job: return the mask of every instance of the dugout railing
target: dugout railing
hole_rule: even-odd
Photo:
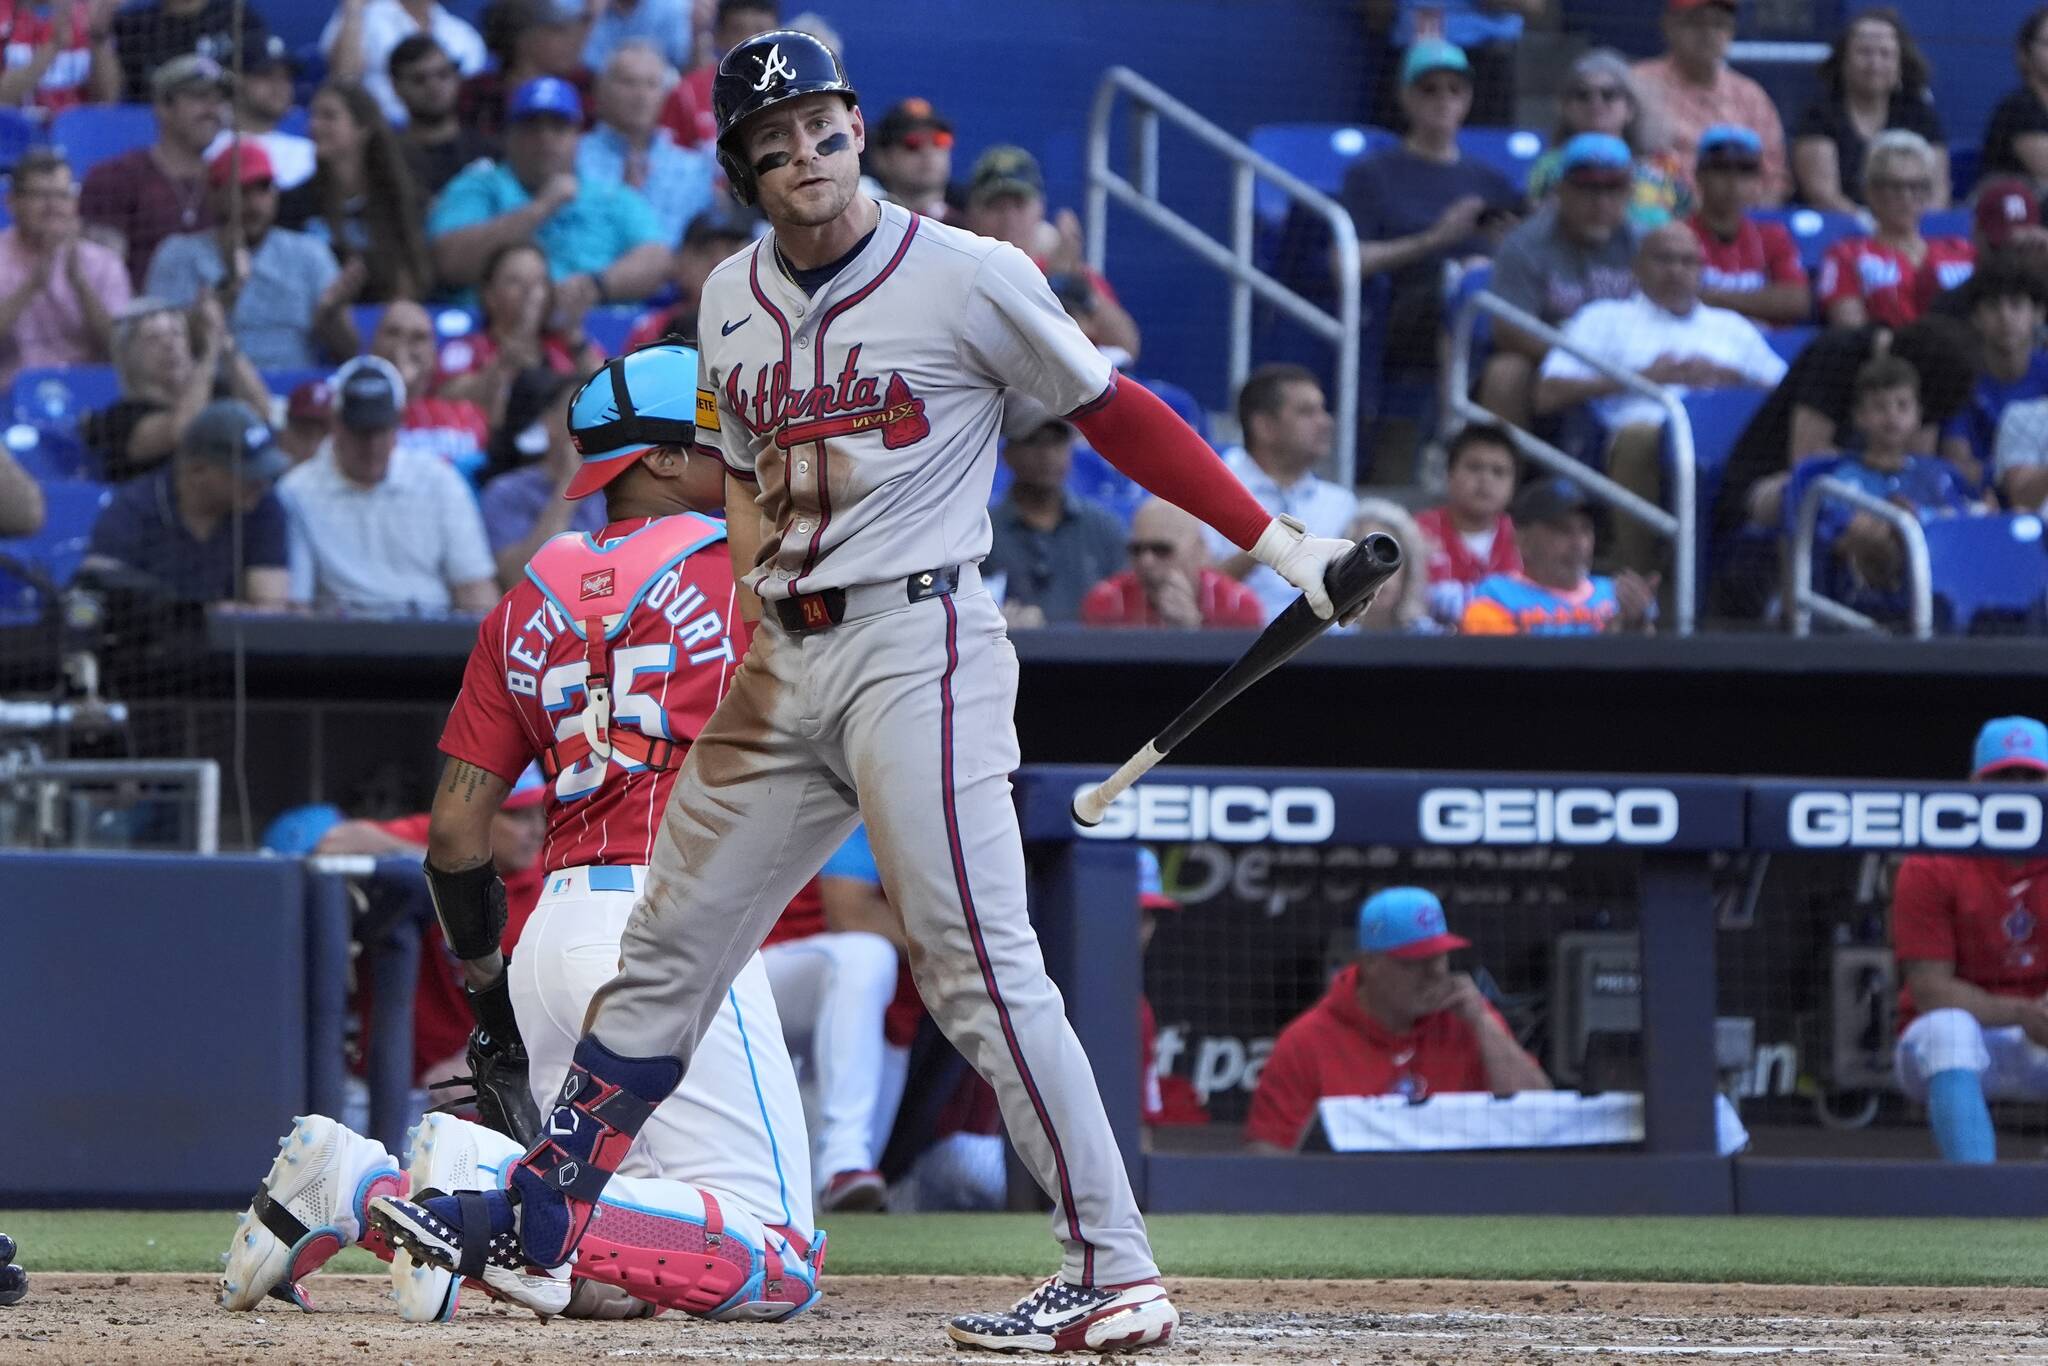
[[[2048,849],[2042,793],[2008,785],[1928,785],[1738,778],[1214,769],[1155,769],[1092,831],[1074,825],[1068,803],[1103,770],[1060,766],[1024,769],[1017,777],[1020,813],[1031,858],[1034,914],[1146,1207],[1155,1211],[1648,1214],[2015,1215],[2048,1211],[2043,1166],[2034,1160],[1970,1168],[1921,1157],[1722,1156],[1717,1153],[1717,872],[1732,856],[1931,852],[2037,856]],[[1634,852],[1637,876],[1644,1140],[1632,1151],[1256,1156],[1243,1151],[1168,1151],[1143,1131],[1134,1078],[1141,1049],[1130,999],[1143,970],[1135,915],[1135,844],[1168,845],[1190,841],[1518,850],[1542,844]],[[1786,974],[1809,972],[1811,964],[1785,963]]]

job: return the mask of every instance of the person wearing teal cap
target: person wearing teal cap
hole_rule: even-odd
[[[1461,154],[1458,139],[1474,104],[1474,79],[1466,52],[1441,38],[1422,38],[1410,46],[1402,63],[1400,101],[1407,131],[1402,141],[1363,158],[1348,170],[1341,195],[1357,230],[1361,278],[1388,275],[1386,363],[1394,368],[1435,368],[1442,325],[1442,280],[1445,263],[1487,259],[1520,211],[1522,195],[1498,170]]]
[[[1488,1092],[1500,1096],[1552,1087],[1541,1067],[1520,1045],[1469,975],[1449,969],[1449,954],[1471,947],[1469,941],[1448,931],[1440,899],[1421,887],[1399,886],[1378,891],[1359,908],[1356,958],[1337,975],[1323,999],[1282,1031],[1260,1075],[1247,1120],[1246,1140],[1256,1152],[1292,1152],[1299,1146],[1321,1097],[1403,1094],[1414,1104],[1446,1092]]]
[[[1987,1100],[2048,1099],[2048,893],[2048,860],[2033,852],[2017,857],[1917,854],[1904,859],[1895,876],[1891,920],[1893,945],[1902,980],[1898,1008],[1901,1031],[1893,1058],[1900,1085],[1909,1098],[1926,1106],[1937,1149],[1949,1162],[1988,1163],[1996,1159],[1996,1140]],[[2007,716],[1985,722],[1974,742],[1970,776],[1979,783],[2048,784],[2048,726],[2029,716]],[[2012,793],[2004,805],[2018,814],[1998,822],[1982,808],[1978,819],[2001,828],[2030,811],[2038,830],[2039,798]]]

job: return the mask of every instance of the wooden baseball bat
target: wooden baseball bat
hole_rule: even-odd
[[[1326,568],[1325,585],[1335,609],[1330,619],[1318,617],[1304,596],[1297,599],[1269,624],[1238,660],[1152,739],[1103,782],[1073,799],[1072,816],[1081,826],[1098,825],[1111,802],[1166,756],[1173,748],[1230,701],[1295,654],[1342,617],[1362,606],[1403,564],[1399,543],[1385,533],[1371,533]]]

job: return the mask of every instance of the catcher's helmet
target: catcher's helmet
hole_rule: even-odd
[[[721,61],[713,82],[712,101],[717,130],[717,156],[735,196],[743,205],[755,202],[755,176],[736,144],[735,130],[747,117],[794,98],[820,92],[840,93],[851,107],[859,101],[836,54],[815,36],[795,30],[774,30],[757,35],[734,47]]]
[[[581,462],[564,495],[576,499],[596,492],[648,450],[659,445],[689,448],[694,442],[699,358],[696,349],[668,339],[640,347],[612,360],[585,381],[571,400],[567,423]]]

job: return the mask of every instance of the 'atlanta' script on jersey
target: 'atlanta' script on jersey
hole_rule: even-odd
[[[764,363],[756,370],[753,390],[741,386],[743,367],[735,366],[726,377],[725,398],[728,409],[744,416],[755,433],[770,433],[782,448],[834,439],[879,428],[886,448],[899,449],[924,438],[930,431],[924,400],[915,396],[900,374],[892,371],[885,380],[860,373],[861,344],[851,346],[836,381],[793,390],[788,383],[788,367],[782,362]]]

